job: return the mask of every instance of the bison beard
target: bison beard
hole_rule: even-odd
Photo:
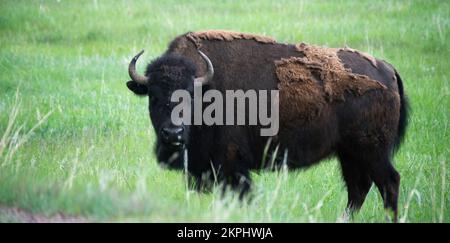
[[[392,209],[396,220],[400,176],[391,163],[394,150],[398,147],[406,129],[408,106],[400,76],[390,64],[349,48],[337,49],[320,47],[304,44],[294,45],[277,43],[273,38],[243,33],[216,30],[188,33],[177,37],[162,56],[148,66],[144,77],[135,72],[134,64],[138,56],[130,64],[130,81],[126,84],[136,95],[148,95],[150,116],[157,135],[158,161],[172,168],[183,168],[183,156],[177,156],[172,162],[166,163],[175,154],[181,155],[184,147],[188,152],[188,163],[186,168],[197,189],[205,189],[215,181],[240,192],[241,199],[252,186],[248,171],[268,167],[263,157],[266,153],[275,155],[275,167],[284,162],[290,168],[300,168],[312,165],[329,156],[337,156],[340,162],[343,176],[348,192],[348,209],[352,212],[357,211],[362,205],[369,190],[374,182],[380,192],[386,208]],[[173,104],[168,103],[171,93],[178,89],[183,89],[192,93],[194,80],[202,80],[204,92],[212,88],[223,94],[228,90],[280,90],[280,125],[278,134],[270,138],[259,136],[259,126],[247,126],[193,125],[174,128],[170,121],[170,114]],[[183,143],[183,147],[172,146],[164,142],[164,135],[168,131],[178,131]],[[288,151],[290,155],[283,159],[283,153],[277,154],[273,151]],[[199,53],[200,48],[206,55]]]

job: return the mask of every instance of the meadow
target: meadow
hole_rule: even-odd
[[[0,7],[0,222],[16,222],[24,220],[2,208],[17,208],[47,217],[58,214],[83,218],[89,221],[168,222],[342,222],[347,196],[337,160],[331,159],[306,170],[254,173],[253,201],[242,204],[231,194],[221,198],[219,189],[215,188],[212,193],[198,193],[187,189],[183,173],[164,170],[157,165],[153,152],[155,136],[148,116],[147,99],[134,96],[126,87],[128,61],[141,49],[147,50],[137,68],[142,72],[145,64],[163,53],[173,38],[188,31],[211,29],[226,29],[272,36],[280,42],[293,43],[303,42],[332,47],[347,46],[364,51],[393,64],[403,78],[405,89],[411,103],[411,117],[404,144],[394,158],[395,166],[402,176],[399,203],[399,222],[450,222],[449,128],[450,30],[450,1],[385,0],[339,1],[169,1],[35,0],[1,0]],[[385,222],[385,214],[379,192],[373,186],[361,211],[351,222]]]

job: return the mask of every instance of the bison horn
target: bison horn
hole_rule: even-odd
[[[142,50],[132,59],[129,65],[128,72],[129,70],[129,75],[132,80],[140,84],[144,85],[148,84],[149,80],[149,78],[145,76],[141,75],[140,75],[137,73],[135,65],[137,60],[142,54],[145,51],[143,50]]]
[[[196,78],[195,78],[194,82],[199,82],[203,84],[207,84],[213,77],[214,73],[214,69],[212,64],[210,60],[204,53],[199,50],[198,51],[199,53],[207,64],[207,72],[204,76]]]

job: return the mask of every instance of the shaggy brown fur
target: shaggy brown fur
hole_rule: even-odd
[[[346,69],[343,63],[337,54],[338,49],[321,47],[312,45],[308,45],[301,43],[303,44],[297,45],[297,49],[306,56],[302,58],[297,58],[293,61],[304,65],[308,68],[310,73],[314,70],[320,75],[320,78],[323,83],[324,90],[328,100],[344,100],[344,94],[346,91],[358,95],[363,95],[366,91],[376,89],[386,89],[386,86],[377,81],[372,79],[365,75],[357,74],[352,73],[352,69]]]
[[[325,99],[325,94],[317,73],[313,74],[313,73],[318,71],[304,64],[301,58],[294,57],[289,59],[281,59],[280,61],[276,61],[276,73],[279,81],[278,86],[280,93],[280,120],[284,123],[289,123],[293,121],[309,121],[320,114],[321,111],[326,102]]]
[[[386,89],[386,86],[377,81],[372,79],[365,75],[354,74],[350,69],[345,68],[342,62],[337,55],[337,49],[320,47],[310,45],[302,44],[297,45],[297,49],[305,56],[301,57],[293,57],[276,61],[276,73],[279,81],[278,88],[280,91],[280,109],[281,121],[289,122],[289,120],[308,121],[318,116],[326,102],[343,101],[346,93],[350,93],[356,95],[362,95],[369,90],[380,89]]]
[[[259,35],[249,34],[231,31],[223,30],[209,30],[207,31],[191,32],[186,35],[186,37],[195,43],[198,48],[202,47],[201,46],[201,40],[211,40],[228,41],[232,41],[237,39],[254,40],[260,43],[271,44],[277,43],[275,42],[277,41],[273,38]]]

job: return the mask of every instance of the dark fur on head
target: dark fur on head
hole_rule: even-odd
[[[156,59],[148,65],[145,74],[148,77],[150,77],[150,83],[151,85],[156,82],[167,87],[168,88],[177,87],[192,81],[191,78],[195,77],[196,69],[194,63],[185,57],[175,54],[168,54],[163,56]]]
[[[149,95],[149,111],[151,120],[157,136],[156,148],[156,154],[159,162],[163,163],[169,168],[181,169],[183,165],[182,160],[183,146],[175,146],[165,143],[160,135],[163,128],[172,127],[170,116],[171,116],[171,111],[176,104],[170,101],[170,97],[175,90],[181,89],[189,91],[192,95],[193,90],[193,86],[196,70],[194,63],[187,58],[176,54],[166,54],[152,61],[147,67],[145,74],[150,80],[147,86],[139,84],[131,80],[127,84],[128,88],[138,95]],[[183,132],[183,140],[186,146],[189,142],[189,127],[182,124]]]

